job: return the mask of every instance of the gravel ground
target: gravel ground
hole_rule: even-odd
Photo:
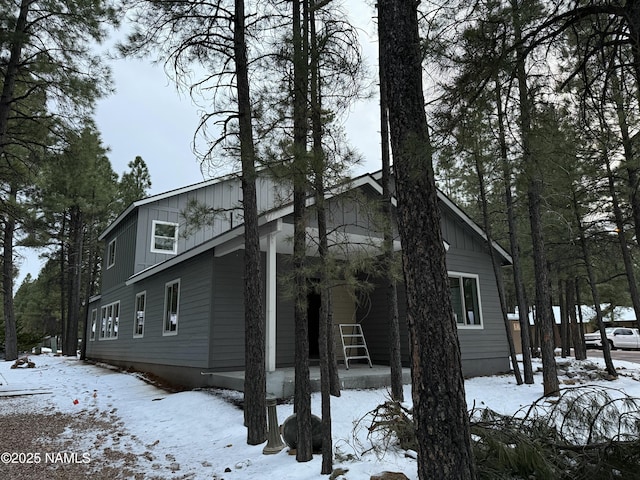
[[[109,403],[98,408],[91,398],[90,390],[79,395],[79,406],[71,413],[59,410],[57,388],[37,390],[29,386],[24,390],[5,390],[4,395],[0,393],[0,480],[82,480],[86,479],[107,480],[131,479],[136,480],[195,480],[194,475],[180,473],[180,467],[172,453],[160,453],[156,447],[160,440],[147,444],[130,432],[118,414],[118,407]],[[11,385],[0,372],[0,385]],[[13,388],[21,384],[13,379]],[[46,372],[49,367],[45,366],[40,372]],[[87,389],[86,385],[80,385],[81,389]],[[94,389],[93,398],[98,393]]]
[[[142,474],[135,474],[136,458],[129,458],[124,454],[113,451],[114,460],[124,461],[125,468],[116,468],[104,465],[106,459],[101,452],[100,461],[91,458],[92,450],[86,450],[84,444],[87,439],[98,440],[98,431],[113,434],[113,426],[106,422],[79,418],[58,413],[54,414],[12,414],[0,416],[0,423],[2,431],[1,450],[9,453],[0,466],[1,478],[23,480],[50,478],[65,480],[88,479],[144,478]],[[78,439],[83,445],[79,450],[76,445]]]
[[[64,480],[117,480],[121,479],[148,480],[188,480],[194,477],[181,474],[174,469],[167,470],[154,453],[155,444],[145,445],[135,436],[129,433],[113,408],[112,412],[80,411],[76,415],[50,411],[45,394],[10,397],[0,397],[0,480],[39,480],[43,479]],[[174,459],[166,458],[168,462]]]
[[[25,413],[38,405],[37,395],[21,397],[0,398],[0,479],[25,480],[48,478],[63,480],[94,479],[142,479],[146,477],[138,468],[138,458],[130,453],[124,453],[117,449],[117,445],[130,439],[115,415],[105,419],[100,419],[84,413],[73,415],[58,413]],[[113,445],[112,447],[100,448],[105,444]],[[22,413],[9,413],[16,410]]]

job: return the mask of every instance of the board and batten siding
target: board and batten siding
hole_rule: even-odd
[[[151,244],[154,220],[179,224],[179,233],[177,249],[178,254],[197,246],[243,223],[242,194],[240,178],[230,178],[218,183],[203,183],[201,187],[196,187],[139,206],[135,258],[135,273],[173,257],[173,253],[157,253],[151,251]],[[290,189],[267,177],[261,177],[257,180],[258,212],[264,212],[282,205],[290,199]],[[193,229],[186,236],[187,226],[183,213],[192,202],[220,211],[213,219],[198,229]]]
[[[244,335],[243,250],[215,258],[213,300],[213,325],[211,339],[211,370],[236,370],[244,368]],[[295,332],[293,293],[291,282],[291,256],[282,254],[276,254],[276,368],[293,367],[295,356]],[[265,256],[263,252],[261,268],[266,271]]]
[[[154,220],[178,224],[178,231],[177,254],[181,253],[202,243],[242,223],[242,210],[240,184],[238,179],[229,179],[220,183],[208,184],[168,196],[139,206],[139,219],[137,229],[137,245],[135,265],[136,273],[175,256],[173,253],[159,253],[151,251],[151,246]],[[211,221],[186,235],[188,227],[183,214],[191,201],[222,211]]]
[[[207,368],[209,355],[209,337],[211,310],[211,297],[213,256],[211,252],[206,252],[154,276],[129,286],[123,285],[102,296],[99,302],[92,303],[97,306],[99,318],[100,307],[120,300],[120,313],[118,339],[97,339],[87,343],[87,356],[92,359],[134,364],[140,362],[151,364],[190,367]],[[177,335],[163,335],[163,317],[166,282],[180,280]],[[136,294],[146,291],[146,306],[143,338],[134,338],[135,300]]]
[[[450,272],[478,274],[483,325],[481,329],[475,328],[458,328],[458,334],[461,350],[461,356],[465,375],[472,376],[496,373],[493,369],[497,365],[502,365],[499,371],[504,372],[509,371],[508,348],[504,323],[500,308],[498,294],[493,269],[488,254],[469,254],[454,251],[447,258],[447,267]]]
[[[327,200],[325,205],[326,209],[325,213],[330,232],[337,232],[367,236],[380,240],[383,236],[381,221],[379,194],[366,185],[354,190],[338,195]],[[317,215],[315,209],[310,209],[307,222],[308,227],[317,228]]]
[[[121,285],[133,274],[134,254],[136,247],[136,236],[137,212],[134,211],[127,216],[108,236],[104,241],[103,247],[104,247],[102,272],[102,292],[103,294]],[[107,263],[109,245],[115,238],[115,261],[114,266],[108,267]]]

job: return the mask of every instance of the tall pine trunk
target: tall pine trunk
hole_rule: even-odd
[[[17,190],[14,185],[10,186],[9,200],[5,206],[3,240],[2,276],[3,298],[4,326],[5,334],[5,349],[4,358],[8,361],[16,360],[18,356],[17,331],[16,319],[14,307],[14,257],[13,248],[16,223],[15,216],[12,211],[12,207],[16,202]]]
[[[629,291],[636,318],[636,323],[640,328],[640,298],[635,277],[634,263],[632,259],[626,234],[625,227],[624,216],[619,202],[609,156],[605,153],[602,155],[606,168],[608,180],[609,193],[617,229],[617,234],[621,253],[629,287]]]
[[[81,320],[83,324],[82,333],[82,344],[80,350],[80,359],[85,361],[87,343],[89,339],[89,331],[90,325],[88,324],[89,314],[89,300],[94,294],[94,290],[96,282],[98,266],[97,265],[97,240],[93,234],[95,227],[95,218],[92,217],[87,224],[88,228],[86,245],[88,244],[86,255],[87,260],[86,265],[86,272],[84,296],[83,301],[84,305],[83,312],[81,316]]]
[[[565,296],[565,284],[560,278],[558,281],[558,302],[560,310],[560,330],[561,352],[561,357],[564,358],[568,357],[570,353],[569,320],[567,311],[568,307]]]
[[[580,240],[580,244],[587,274],[588,281],[591,292],[596,314],[596,323],[602,339],[603,355],[607,372],[613,376],[618,376],[611,357],[610,346],[607,340],[602,314],[599,292],[592,264],[591,256],[588,247],[585,234],[585,230],[578,208],[578,203],[574,185],[572,185],[572,205]]]
[[[579,276],[574,279],[575,283],[575,296],[576,302],[575,302],[578,307],[577,312],[577,322],[580,341],[581,346],[584,351],[584,358],[579,359],[587,359],[587,352],[586,345],[584,341],[584,321],[582,307],[583,304],[581,298]]]
[[[384,75],[387,81],[387,95],[391,144],[393,152],[399,225],[407,299],[407,316],[410,338],[413,407],[418,447],[418,475],[421,480],[446,478],[462,480],[475,478],[475,472],[456,324],[453,315],[433,167],[423,96],[420,39],[418,32],[417,3],[400,0],[380,0],[379,5],[379,37],[383,49],[382,62]]]
[[[308,0],[293,0],[293,68],[294,72],[293,89],[293,156],[292,174],[293,186],[293,219],[294,223],[293,260],[294,279],[295,367],[294,405],[297,427],[297,438],[296,461],[301,462],[311,461],[312,456],[311,409],[311,391],[309,373],[309,351],[307,299],[308,290],[305,269],[306,243],[306,200],[308,164],[307,160],[308,80]]]
[[[76,205],[70,208],[69,213],[69,243],[67,253],[67,282],[68,286],[67,291],[68,298],[67,305],[67,326],[64,337],[62,353],[66,356],[76,356],[78,347],[78,334],[81,310],[80,292],[81,288],[81,275],[82,263],[83,217],[80,207]]]
[[[68,274],[66,266],[67,264],[67,244],[65,240],[67,233],[67,213],[66,211],[62,213],[62,221],[59,234],[60,242],[60,255],[59,262],[60,274],[59,278],[60,292],[60,335],[61,351],[64,351],[64,344],[66,340],[68,324],[67,321],[67,307],[68,300],[67,296],[68,286]]]
[[[330,314],[331,302],[331,292],[327,227],[327,214],[325,204],[325,181],[326,159],[322,144],[322,123],[321,80],[319,68],[319,54],[314,11],[312,7],[309,20],[310,44],[310,105],[312,136],[312,152],[311,163],[314,179],[315,207],[317,217],[319,268],[319,283],[318,288],[320,295],[319,328],[318,343],[319,353],[321,393],[321,409],[322,455],[321,474],[330,474],[333,470],[333,454],[331,408],[331,398],[332,383],[339,384],[332,377],[332,369],[337,375],[337,364],[334,370],[330,364],[336,362],[335,356],[331,358],[330,346],[334,341],[332,319]]]
[[[638,156],[637,147],[633,148],[637,142],[631,136],[629,125],[629,108],[625,103],[623,97],[623,93],[620,87],[620,82],[616,71],[610,75],[613,98],[616,106],[616,112],[625,162],[625,169],[627,173],[627,180],[629,203],[633,220],[636,242],[640,244],[640,180],[638,164]]]
[[[638,157],[638,148],[631,139],[624,143],[624,146],[627,168],[629,192],[629,198],[632,210],[636,238],[636,242],[640,245],[640,160]],[[632,65],[636,84],[635,93],[636,101],[640,103],[640,1],[626,2],[628,12],[626,19],[629,26],[630,43],[632,55]],[[614,72],[613,77],[617,77]]]
[[[244,403],[245,423],[247,427],[247,444],[254,445],[263,443],[267,437],[266,402],[266,367],[265,318],[263,306],[264,291],[261,265],[256,188],[255,150],[253,137],[248,65],[245,36],[245,16],[243,0],[235,0],[234,29],[234,55],[236,74],[238,105],[238,123],[242,172],[243,209],[245,230],[244,273],[245,360]]]
[[[393,217],[391,187],[391,168],[389,142],[387,95],[386,83],[382,66],[384,52],[379,41],[379,87],[380,101],[381,135],[382,183],[382,204],[384,228],[384,250],[383,254],[384,270],[387,305],[387,315],[389,339],[389,351],[391,390],[391,398],[396,401],[403,402],[404,398],[402,372],[400,332],[398,306],[397,284],[394,273],[394,254]]]
[[[540,332],[540,342],[543,367],[543,390],[545,396],[554,396],[559,394],[559,385],[554,351],[555,347],[553,328],[553,317],[549,269],[546,256],[541,207],[543,189],[544,185],[542,171],[537,157],[531,153],[531,121],[532,107],[527,84],[527,79],[525,67],[526,55],[522,42],[520,18],[520,7],[517,0],[511,0],[514,31],[517,58],[515,74],[517,78],[520,106],[520,124],[523,161],[528,183],[527,188],[529,214],[533,252],[536,296],[536,322]]]
[[[518,307],[518,313],[521,337],[524,377],[525,384],[534,384],[532,362],[532,345],[528,315],[528,307],[525,295],[525,290],[521,268],[520,249],[518,238],[516,217],[514,211],[514,204],[512,192],[511,170],[507,153],[507,146],[502,105],[499,82],[496,80],[496,99],[498,122],[500,153],[505,194],[505,203],[507,214],[507,220],[509,228],[509,238],[513,263],[513,279]]]
[[[18,358],[17,330],[13,297],[13,272],[14,268],[13,249],[16,221],[10,205],[15,202],[16,191],[13,185],[9,185],[8,207],[4,206],[3,259],[2,273],[3,295],[3,307],[5,326],[5,360],[14,360]],[[2,78],[2,90],[0,94],[0,158],[4,153],[4,149],[7,144],[7,133],[10,115],[14,98],[14,91],[19,69],[20,59],[25,41],[29,10],[34,0],[21,0],[20,8],[13,32],[9,37],[10,45],[10,54],[4,70],[4,74]]]
[[[0,156],[4,155],[4,147],[7,143],[6,138],[10,113],[14,99],[14,93],[20,62],[23,47],[26,40],[29,10],[35,0],[22,0],[20,4],[20,9],[19,13],[10,42],[11,47],[8,61],[4,70],[4,74],[2,84],[2,91],[0,94]]]
[[[508,316],[502,272],[502,267],[494,250],[491,222],[489,215],[485,183],[485,177],[478,151],[474,152],[476,172],[478,180],[483,223],[484,228],[487,239],[487,246],[491,261],[498,292],[500,307],[504,325],[511,362],[515,379],[520,386],[523,382],[517,358],[510,321]]]
[[[570,277],[566,282],[566,302],[569,321],[569,326],[574,352],[574,358],[577,360],[584,360],[587,358],[586,351],[586,347],[584,342],[584,338],[580,330],[576,313],[576,283],[574,278]],[[581,308],[579,303],[577,308]]]

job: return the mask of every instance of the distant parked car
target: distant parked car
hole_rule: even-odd
[[[609,327],[605,329],[607,340],[612,349],[618,348],[625,349],[640,349],[640,333],[637,328],[615,327]],[[598,331],[584,335],[585,345],[588,347],[602,347],[602,339],[599,331]]]
[[[32,348],[32,354],[37,354],[52,353],[52,349],[47,347],[42,347],[38,346]]]

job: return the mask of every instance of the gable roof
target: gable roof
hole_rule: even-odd
[[[230,180],[240,177],[238,173],[233,173],[182,187],[158,194],[142,198],[131,203],[100,235],[98,239],[102,240],[125,218],[134,210],[141,206],[178,195],[193,191]]]
[[[214,248],[222,246],[244,235],[244,223],[243,223],[177,255],[134,274],[125,282],[128,286],[168,268]],[[261,236],[280,229],[278,222],[285,217],[293,213],[293,202],[289,202],[283,205],[259,214],[259,227]],[[330,199],[356,188],[368,186],[378,193],[383,193],[380,184],[368,173],[343,182],[328,189],[325,195],[325,199]],[[130,208],[119,217],[118,222],[137,207],[166,197],[166,194],[146,198],[138,202],[134,202]],[[210,185],[212,181],[197,184],[167,193],[174,195]],[[307,197],[306,206],[315,205],[315,197],[311,195]],[[104,232],[101,237],[105,236],[108,232]],[[227,180],[230,176],[226,176],[223,180]]]
[[[233,228],[192,248],[166,260],[134,274],[127,280],[127,284],[131,284],[213,248],[220,246],[244,235],[244,223]],[[231,180],[237,180],[240,176],[239,172],[212,179],[144,198],[134,202],[124,211],[117,218],[100,236],[100,240],[104,239],[116,226],[132,212],[138,208],[147,204],[206,187]],[[367,173],[340,183],[329,188],[325,194],[327,200],[357,188],[368,187],[382,196],[381,171],[371,173]],[[281,219],[293,213],[293,202],[289,202],[283,205],[261,213],[259,217],[259,224],[261,231],[261,235],[265,235],[273,230]],[[438,199],[476,235],[486,242],[487,238],[486,234],[470,217],[442,192],[437,189]],[[492,246],[502,259],[503,263],[512,264],[512,259],[509,253],[496,242],[492,240]],[[307,198],[306,205],[310,206],[315,204],[315,197],[311,194]],[[392,197],[392,203],[396,206],[396,199]],[[448,247],[447,241],[444,246]]]
[[[445,194],[438,188],[437,193],[438,200],[442,202],[446,207],[466,225],[477,235],[487,242],[488,238],[485,231]],[[512,264],[513,262],[511,255],[499,244],[493,239],[491,243],[496,252],[502,257],[503,263]],[[378,181],[381,181],[382,173],[380,170],[370,175]]]

